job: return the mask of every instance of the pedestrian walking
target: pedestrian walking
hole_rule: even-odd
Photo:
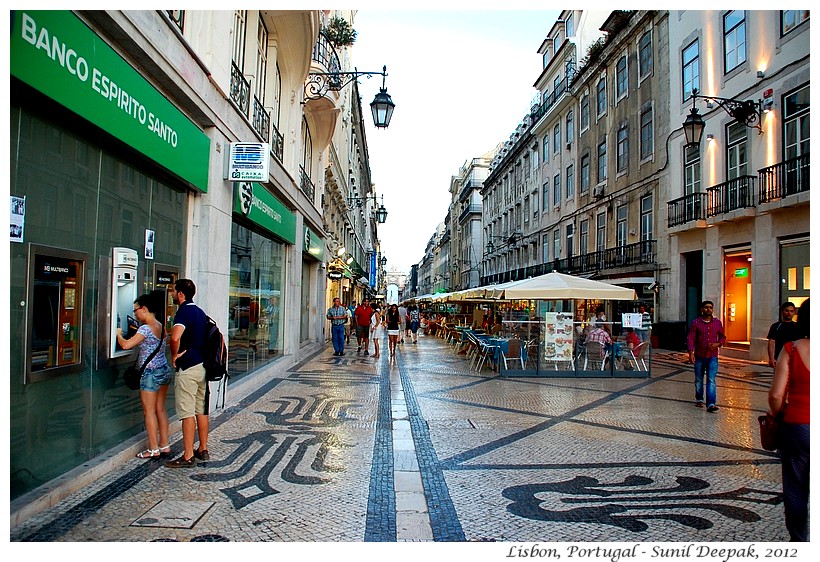
[[[170,455],[169,432],[169,422],[165,405],[168,389],[172,376],[172,370],[166,358],[165,332],[163,323],[157,320],[157,316],[164,317],[164,301],[161,293],[142,294],[134,303],[134,315],[142,324],[131,338],[125,339],[122,334],[122,328],[117,328],[116,334],[119,345],[126,350],[139,346],[137,363],[145,366],[140,381],[140,399],[143,411],[148,441],[148,449],[136,454],[140,459],[152,459]]]
[[[373,313],[371,317],[370,330],[370,338],[374,344],[374,358],[380,358],[380,342],[383,337],[383,324],[381,316],[380,306],[376,305],[373,308]]]
[[[337,297],[333,299],[333,306],[328,309],[326,317],[331,320],[331,333],[334,350],[334,356],[345,356],[344,349],[345,343],[344,339],[345,333],[345,327],[348,321],[348,310],[342,306],[340,298]]]
[[[208,408],[209,393],[202,349],[206,338],[206,315],[193,301],[196,290],[195,284],[189,279],[178,279],[174,287],[174,302],[178,307],[170,337],[172,365],[177,371],[175,382],[175,402],[176,412],[182,423],[184,452],[180,457],[165,464],[170,468],[193,467],[197,460],[209,461],[208,442],[209,425]],[[199,438],[199,447],[194,451],[195,433]]]
[[[778,433],[778,445],[782,466],[783,494],[786,526],[792,542],[805,542],[809,540],[808,533],[810,458],[810,307],[808,298],[800,307],[797,321],[798,329],[795,341],[785,343],[776,363],[775,371],[768,397],[769,413],[774,416],[782,413],[783,417]]]
[[[346,307],[348,311],[348,322],[346,332],[346,343],[349,344],[350,336],[355,334],[355,329],[354,314],[356,307],[356,301],[352,301],[350,305]]]
[[[791,302],[784,302],[780,308],[780,320],[772,324],[767,334],[768,344],[768,357],[770,366],[775,368],[777,359],[783,346],[786,342],[793,341],[797,339],[798,332],[797,323],[793,321],[795,310],[795,305]]]
[[[420,326],[420,315],[419,308],[414,304],[410,306],[408,313],[410,321],[410,328],[412,336],[412,343],[417,345],[418,337],[418,333]]]
[[[400,316],[398,311],[398,307],[395,303],[390,306],[386,314],[386,324],[389,342],[389,352],[390,356],[395,356],[396,346],[399,338],[400,330]]]
[[[354,317],[356,324],[356,332],[359,343],[357,354],[364,350],[364,355],[368,355],[370,324],[373,311],[366,297],[354,311]]]
[[[720,320],[713,317],[713,301],[705,300],[700,305],[701,316],[693,320],[690,326],[687,337],[688,362],[694,364],[695,384],[695,406],[704,407],[704,376],[706,380],[706,403],[708,412],[715,412],[719,409],[716,405],[716,378],[718,367],[719,348],[725,344],[726,338],[723,326]]]
[[[400,343],[404,343],[406,334],[409,337],[409,332],[408,311],[404,304],[400,304],[398,307],[398,311],[400,316]]]

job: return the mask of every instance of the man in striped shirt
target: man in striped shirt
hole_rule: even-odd
[[[718,410],[716,404],[716,378],[718,367],[718,349],[726,343],[726,337],[721,321],[713,317],[713,302],[706,300],[700,304],[701,316],[692,321],[688,332],[687,344],[689,363],[694,363],[695,379],[695,406],[704,407],[704,388],[703,377],[707,378],[706,393],[707,412],[714,412]]]

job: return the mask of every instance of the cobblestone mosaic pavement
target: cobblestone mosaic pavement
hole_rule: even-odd
[[[650,379],[500,377],[487,368],[477,373],[439,338],[421,337],[417,345],[401,345],[395,358],[388,357],[385,340],[381,358],[358,356],[349,347],[346,357],[334,357],[330,347],[273,379],[242,401],[212,417],[209,460],[191,469],[166,469],[161,462],[132,459],[54,506],[10,529],[10,541],[289,541],[312,542],[492,541],[539,542],[613,541],[780,542],[788,539],[783,523],[779,460],[759,447],[755,418],[764,411],[771,370],[742,361],[722,360],[718,381],[718,413],[709,413],[694,407],[691,369],[679,353],[656,353]],[[181,450],[180,433],[172,441],[175,454]]]

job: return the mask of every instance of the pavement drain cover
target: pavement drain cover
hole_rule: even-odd
[[[214,504],[214,502],[197,502],[166,500],[162,500],[132,523],[131,526],[142,527],[175,528],[191,529]]]

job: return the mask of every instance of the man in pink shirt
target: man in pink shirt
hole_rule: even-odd
[[[719,409],[716,405],[716,378],[718,367],[718,349],[727,341],[721,321],[713,317],[713,302],[708,300],[701,303],[701,316],[692,321],[688,332],[687,343],[689,362],[694,364],[695,378],[695,405],[702,408],[704,404],[704,375],[707,379],[706,392],[707,412],[715,412]]]

